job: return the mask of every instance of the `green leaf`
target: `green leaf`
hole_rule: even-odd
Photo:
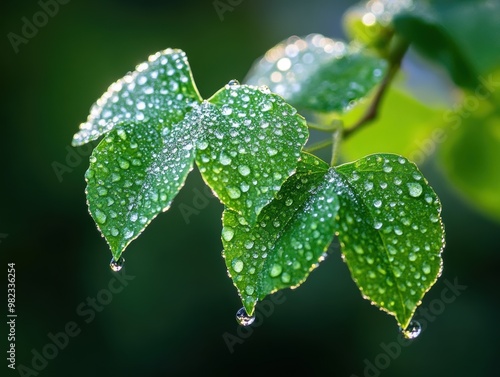
[[[267,52],[264,57],[255,62],[246,80],[248,84],[269,86],[270,90],[282,96],[291,104],[297,108],[322,112],[340,112],[346,110],[355,101],[367,95],[382,79],[387,68],[386,62],[382,59],[371,55],[367,52],[353,47],[347,46],[342,42],[333,40],[318,34],[313,34],[304,38],[292,37],[280,43]]]
[[[339,204],[335,191],[336,187],[331,178],[333,172],[328,172],[328,165],[311,155],[303,154],[296,173],[286,181],[276,199],[263,209],[255,225],[248,224],[245,219],[235,212],[228,209],[224,210],[222,237],[226,266],[243,302],[246,312],[251,316],[258,300],[262,300],[265,296],[280,289],[299,286],[324,257],[324,253],[334,237],[335,219]]]
[[[400,156],[388,154],[368,156],[357,161],[337,167],[337,171],[342,175],[345,187],[344,193],[340,196],[340,224],[339,235],[343,257],[349,268],[352,276],[364,296],[374,304],[395,317],[402,328],[406,328],[422,298],[440,275],[442,267],[441,253],[444,246],[444,230],[440,216],[441,206],[438,198],[414,164]]]
[[[411,6],[412,1],[404,0],[377,0],[375,1],[364,1],[348,8],[343,17],[343,28],[347,36],[352,40],[358,41],[367,46],[374,48],[380,52],[382,56],[387,56],[389,52],[390,43],[394,33],[392,22],[394,16]]]
[[[195,154],[194,138],[189,132],[187,120],[160,132],[144,123],[119,124],[95,148],[90,159],[90,166],[86,174],[87,188],[87,200],[90,212],[102,234],[108,243],[116,261],[130,242],[140,234],[157,214],[168,209],[173,199],[184,183],[187,175],[192,168]]]
[[[414,164],[400,156],[389,154],[374,155],[334,168],[329,168],[325,163],[310,155],[304,154],[296,173],[286,181],[276,199],[263,209],[255,225],[249,225],[243,217],[228,209],[224,211],[222,239],[227,270],[237,289],[247,313],[252,316],[257,301],[280,289],[296,287],[305,281],[311,270],[317,267],[335,234],[339,236],[342,254],[363,296],[382,309],[395,316],[401,327],[406,328],[422,298],[434,283],[441,272],[441,253],[444,246],[444,231],[440,216],[441,207],[438,198]]]
[[[471,101],[474,97],[467,97],[469,104],[474,103],[478,104],[478,108],[471,113],[467,104],[457,112],[451,114],[450,117],[453,121],[446,133],[447,137],[439,152],[439,157],[445,172],[455,188],[459,190],[464,197],[484,213],[500,222],[500,105],[488,102]]]
[[[453,81],[458,85],[469,88],[473,88],[479,85],[479,76],[499,66],[498,52],[500,48],[500,39],[492,36],[500,35],[500,5],[499,1],[479,0],[465,0],[459,1],[435,0],[431,2],[418,1],[414,10],[397,15],[394,20],[394,25],[397,33],[403,36],[424,54],[447,68]]]
[[[239,213],[252,225],[255,221],[262,208],[271,201],[285,180],[294,172],[300,156],[300,152],[308,137],[308,130],[304,118],[297,114],[296,110],[285,102],[278,96],[265,89],[242,85],[233,82],[218,92],[203,107],[201,121],[204,133],[197,145],[196,162],[204,179],[225,206]]]
[[[110,131],[118,124],[122,123],[143,122],[151,126],[160,129],[179,122],[192,107],[202,101],[194,83],[186,55],[182,50],[168,49],[150,56],[147,62],[140,63],[134,72],[130,73],[111,85],[103,95],[92,107],[86,122],[80,125],[80,131],[74,135],[72,145],[77,146],[97,139],[102,135]]]

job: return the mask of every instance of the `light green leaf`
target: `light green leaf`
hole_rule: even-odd
[[[296,173],[286,181],[276,199],[263,209],[256,224],[252,226],[242,216],[228,209],[224,210],[222,237],[225,261],[229,274],[237,288],[247,313],[252,316],[257,301],[277,290],[289,287],[295,288],[301,284],[313,269],[317,267],[334,236],[335,218],[339,205],[335,191],[336,187],[333,178],[334,172],[328,172],[328,165],[311,155],[303,154]]]
[[[340,166],[336,169],[343,177],[345,184],[344,194],[340,195],[340,221],[339,238],[341,242],[342,253],[354,280],[364,296],[374,304],[395,317],[402,328],[406,328],[422,298],[434,283],[441,273],[442,265],[441,255],[444,245],[444,230],[440,215],[441,205],[436,195],[415,165],[402,157],[388,154],[381,154],[366,157],[355,162]]]
[[[173,199],[184,183],[187,175],[192,168],[195,154],[195,139],[189,132],[189,126],[186,121],[160,131],[143,123],[119,124],[95,148],[90,159],[90,166],[86,174],[87,187],[86,191],[89,210],[103,236],[107,241],[114,257],[117,261],[124,250],[146,227],[157,214],[168,209]]]
[[[498,105],[493,102],[481,102],[477,101],[478,107],[472,114],[467,106],[453,114],[453,122],[447,130],[448,137],[441,147],[439,157],[446,175],[465,198],[484,213],[500,222],[500,100]]]
[[[102,96],[92,107],[86,122],[80,125],[80,131],[74,135],[72,145],[77,146],[97,139],[121,123],[143,122],[159,129],[180,122],[191,108],[202,101],[194,83],[186,55],[182,50],[168,49],[150,56],[147,62],[140,63],[134,72],[130,73],[110,86]]]
[[[269,86],[270,90],[282,96],[291,104],[297,108],[322,112],[340,112],[348,109],[352,103],[368,94],[383,78],[387,65],[383,59],[371,55],[367,52],[317,34],[313,34],[304,38],[292,37],[280,43],[269,51],[254,64],[246,80],[248,84]]]
[[[304,119],[280,97],[264,89],[232,83],[213,95],[209,102],[202,105],[201,127],[203,127],[203,135],[197,145],[196,162],[204,179],[224,205],[242,215],[250,224],[254,224],[262,208],[271,201],[285,180],[294,172],[300,156],[300,152],[308,137],[308,130]]]

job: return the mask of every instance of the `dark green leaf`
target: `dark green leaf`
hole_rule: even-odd
[[[188,125],[181,123],[160,132],[144,123],[131,123],[116,126],[99,144],[94,150],[90,159],[90,166],[86,174],[87,186],[87,198],[89,210],[99,229],[107,241],[116,261],[129,243],[139,235],[157,214],[168,209],[173,199],[184,183],[186,176],[192,168],[195,154],[194,139],[189,133]]]
[[[229,274],[238,290],[247,313],[251,315],[258,300],[275,291],[289,287],[294,288],[301,284],[324,257],[324,253],[334,237],[335,218],[339,205],[335,191],[336,187],[333,179],[334,171],[328,171],[328,165],[310,155],[304,154],[296,173],[286,181],[276,199],[263,209],[255,225],[249,225],[242,216],[226,208],[223,218],[222,240],[224,248],[224,255]]]
[[[395,316],[401,327],[406,328],[422,298],[440,275],[442,266],[441,253],[444,246],[444,231],[440,216],[441,206],[437,197],[415,165],[402,157],[395,155],[382,154],[369,156],[352,163],[340,166],[336,169],[343,177],[345,187],[340,197],[340,225],[339,234],[343,256],[351,272],[352,276],[365,298],[371,300],[373,304]]]
[[[304,119],[280,97],[266,90],[232,83],[218,92],[206,103],[202,105],[201,127],[203,127],[203,135],[197,145],[196,162],[204,179],[224,204],[241,215],[252,225],[255,221],[262,208],[271,201],[285,180],[294,172],[300,156],[300,152],[308,137],[308,130]]]
[[[73,145],[78,146],[97,139],[102,135],[110,131],[115,125],[123,123],[143,122],[158,129],[180,122],[193,106],[202,100],[195,86],[187,59],[184,52],[180,50],[168,49],[150,56],[147,62],[140,63],[134,71],[111,85],[98,101],[92,107],[86,122],[80,125],[80,130],[73,138]]]
[[[362,50],[347,46],[341,42],[330,39],[318,34],[313,34],[304,38],[292,37],[282,42],[267,52],[264,57],[257,61],[253,66],[246,81],[250,84],[268,86],[270,90],[282,96],[290,103],[298,108],[322,112],[338,112],[346,110],[353,102],[367,95],[382,79],[386,70],[387,66],[385,61]]]

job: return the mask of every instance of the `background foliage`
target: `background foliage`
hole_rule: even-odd
[[[292,366],[297,371],[317,374],[362,375],[366,359],[373,361],[382,351],[380,344],[394,341],[397,333],[393,320],[362,299],[338,253],[332,254],[298,291],[284,291],[285,300],[231,355],[222,337],[225,332],[237,334],[234,313],[241,305],[221,259],[220,221],[221,205],[208,198],[187,223],[180,210],[182,204],[192,206],[197,190],[204,190],[199,173],[192,174],[168,213],[161,215],[129,249],[126,272],[137,277],[86,325],[74,310],[106,286],[112,277],[109,267],[109,251],[86,212],[83,173],[87,170],[89,150],[77,149],[83,157],[68,145],[77,125],[86,117],[91,103],[114,81],[154,51],[172,46],[186,50],[201,95],[206,98],[231,79],[243,79],[254,60],[275,44],[293,34],[304,35],[315,32],[336,38],[342,37],[341,15],[354,2],[244,1],[220,20],[210,1],[135,2],[129,1],[73,1],[61,6],[59,13],[15,54],[5,36],[2,45],[2,68],[5,98],[2,104],[4,116],[0,152],[4,164],[0,189],[0,233],[7,234],[0,245],[1,262],[16,261],[18,273],[18,320],[17,363],[30,364],[32,348],[40,350],[48,341],[47,332],[60,332],[68,321],[77,321],[83,330],[39,375],[57,376],[119,373],[150,376],[205,373],[235,374],[252,363],[252,370],[268,373]],[[493,325],[498,307],[496,274],[500,265],[497,247],[499,226],[463,199],[463,191],[450,184],[437,162],[437,154],[418,165],[442,201],[447,234],[443,275],[423,301],[423,308],[441,296],[446,280],[456,279],[469,287],[430,324],[425,332],[384,370],[384,375],[486,375],[496,369],[498,328]],[[415,141],[405,153],[420,151],[417,141],[436,140],[435,130],[442,124],[444,105],[454,109],[458,99],[442,69],[412,54],[404,63],[406,84],[413,88],[421,111],[405,112],[402,104],[417,101],[393,89],[394,106],[381,109],[394,123],[408,119],[408,126],[399,136]],[[448,131],[447,136],[467,146],[461,152],[434,141],[433,148],[443,145],[439,157],[460,156],[452,173],[466,165],[471,175],[463,184],[477,191],[485,173],[497,177],[499,162],[495,155],[486,158],[489,164],[472,165],[471,161],[482,162],[491,139],[462,126],[458,132]],[[358,158],[360,145],[378,152],[395,152],[401,146],[375,125],[352,138],[352,145],[345,150],[346,159]],[[21,31],[21,17],[30,17],[40,9],[36,2],[7,2],[2,5],[2,35]],[[54,161],[70,167],[60,182],[52,167]],[[491,114],[490,133],[498,131],[497,117]],[[479,46],[495,41],[477,33]],[[478,70],[488,66],[486,58],[478,60]],[[460,117],[467,123],[480,113],[471,112],[469,117]],[[463,47],[472,55],[477,44]]]

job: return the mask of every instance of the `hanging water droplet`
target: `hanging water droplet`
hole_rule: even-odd
[[[422,186],[418,183],[415,183],[411,182],[407,184],[409,191],[409,195],[413,197],[418,197],[422,194],[423,190]]]
[[[116,258],[112,258],[110,264],[110,268],[113,270],[111,271],[117,272],[121,270],[124,264],[125,260],[123,257],[121,257],[117,260],[114,259]]]
[[[422,329],[420,324],[418,321],[412,320],[406,329],[402,330],[403,329],[400,330],[403,336],[407,339],[413,339],[417,338],[420,334]]]
[[[239,325],[243,326],[247,326],[251,325],[254,321],[255,320],[255,316],[249,316],[246,311],[244,307],[242,307],[237,311],[236,316],[236,320]]]

